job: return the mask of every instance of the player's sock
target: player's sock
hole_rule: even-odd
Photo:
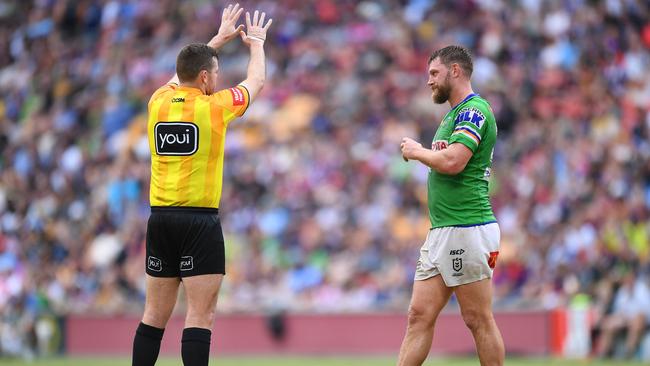
[[[143,323],[141,322],[138,327],[134,338],[133,347],[132,366],[153,366],[155,363],[159,354],[160,346],[163,335],[164,329],[157,328]]]
[[[185,328],[182,337],[182,346],[181,348],[182,358],[184,366],[208,366],[211,337],[211,332],[209,329],[199,328]]]

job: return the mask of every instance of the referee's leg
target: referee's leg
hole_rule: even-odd
[[[146,277],[146,295],[144,315],[139,325],[134,339],[132,363],[133,366],[153,366],[157,359],[160,348],[160,344],[164,330],[173,310],[176,302],[180,280],[178,277],[165,278],[153,277],[147,274]]]
[[[223,274],[206,274],[194,276],[183,277],[183,284],[187,300],[187,312],[185,320],[185,327],[182,338],[182,348],[181,350],[183,362],[185,366],[208,366],[211,335],[211,330],[214,322],[218,291],[219,291],[223,278]]]

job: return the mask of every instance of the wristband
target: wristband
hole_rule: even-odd
[[[247,37],[253,39],[263,42],[265,42],[265,39],[255,36],[249,36]]]

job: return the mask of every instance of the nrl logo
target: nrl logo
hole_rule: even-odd
[[[454,258],[452,261],[452,267],[454,271],[459,272],[462,268],[462,258]]]

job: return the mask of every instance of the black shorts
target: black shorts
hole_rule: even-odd
[[[179,207],[152,207],[147,227],[146,242],[146,273],[155,277],[186,277],[207,274],[225,274],[225,251],[223,234],[217,209],[209,208]]]

